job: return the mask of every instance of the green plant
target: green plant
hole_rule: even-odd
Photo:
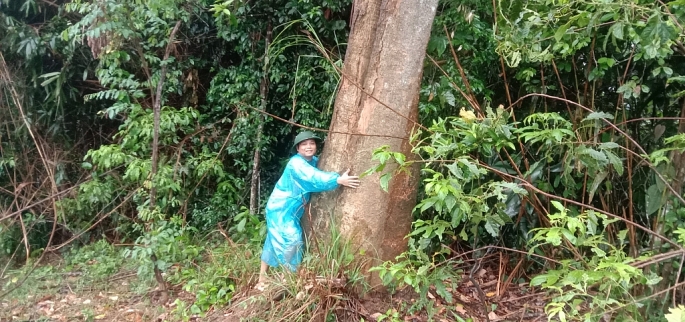
[[[442,258],[450,251],[437,252],[430,256],[426,254],[424,250],[419,248],[416,241],[412,238],[409,245],[410,250],[397,257],[394,262],[390,261],[385,262],[378,266],[372,267],[369,271],[378,273],[384,284],[392,290],[406,285],[413,288],[416,293],[420,295],[419,300],[412,304],[409,309],[409,313],[417,312],[424,309],[428,312],[430,319],[433,315],[433,301],[428,298],[428,294],[434,286],[436,294],[441,297],[448,303],[453,303],[452,294],[447,289],[454,289],[459,281],[462,271],[454,269],[450,264],[454,264],[456,262]]]
[[[249,210],[245,207],[241,207],[241,211],[233,219],[233,224],[229,230],[229,233],[236,238],[236,241],[242,241],[259,244],[261,243],[266,235],[266,222],[256,215],[251,214]]]
[[[558,201],[551,201],[558,212],[548,215],[551,227],[533,229],[534,235],[530,242],[533,246],[528,252],[533,253],[536,249],[547,245],[563,249],[567,258],[560,260],[560,266],[534,277],[529,283],[533,286],[540,286],[556,295],[544,308],[549,318],[555,317],[562,321],[601,321],[603,312],[612,309],[621,308],[613,318],[619,320],[632,319],[637,309],[630,292],[638,285],[651,286],[656,285],[662,278],[651,272],[648,276],[640,269],[630,264],[647,259],[647,255],[636,258],[628,256],[622,246],[626,241],[627,229],[618,233],[618,247],[608,241],[606,233],[609,226],[616,221],[603,214],[590,210],[574,215]]]
[[[681,322],[685,321],[685,308],[683,305],[679,305],[675,308],[669,308],[669,313],[664,316],[667,321],[670,322]]]
[[[67,266],[67,270],[81,271],[88,276],[98,279],[106,278],[119,271],[122,267],[125,259],[123,250],[118,250],[105,239],[101,239],[96,242],[79,248],[75,248],[71,249],[65,259]]]
[[[388,309],[384,314],[380,314],[377,319],[377,321],[381,321],[396,322],[403,321],[400,317],[400,315],[398,311],[394,309]]]
[[[181,262],[168,270],[168,280],[172,283],[182,285],[183,290],[195,295],[194,301],[187,303],[180,303],[175,309],[176,314],[180,317],[185,319],[194,315],[202,315],[212,308],[223,306],[230,303],[236,290],[242,287],[247,287],[253,275],[259,272],[258,259],[254,254],[259,254],[259,245],[253,244],[242,244],[226,243],[223,239],[208,238],[200,253],[201,259],[196,262]]]
[[[174,263],[178,263],[191,262],[197,259],[203,248],[192,241],[192,233],[195,229],[182,223],[182,218],[178,217],[172,217],[169,221],[163,220],[158,220],[151,224],[149,230],[145,232],[137,239],[134,247],[124,250],[123,255],[141,261],[138,270],[138,275],[147,276],[152,276],[153,267],[156,266],[162,271],[166,270]],[[153,253],[158,260],[154,263],[150,260]],[[142,226],[137,228],[142,230]],[[156,215],[152,213],[149,215]]]

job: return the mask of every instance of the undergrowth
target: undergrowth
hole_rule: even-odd
[[[343,240],[336,231],[332,230],[329,240],[314,239],[307,245],[302,263],[296,273],[279,268],[270,270],[268,288],[263,292],[256,292],[248,291],[244,297],[235,300],[232,306],[245,319],[251,321],[354,321],[359,319],[356,308],[359,302],[357,296],[368,291],[369,287],[364,277],[362,268],[364,263],[357,260],[349,244]],[[253,276],[256,280],[259,267],[255,267]]]

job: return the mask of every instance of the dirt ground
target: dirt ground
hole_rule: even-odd
[[[160,295],[153,282],[144,283],[139,280],[134,271],[122,271],[101,280],[88,280],[78,272],[64,272],[53,270],[46,266],[32,274],[20,288],[0,300],[0,322],[23,321],[182,321],[183,317],[179,312],[176,299],[192,304],[196,296],[183,290],[179,284],[171,289],[169,300],[165,303],[160,303]],[[544,293],[532,291],[526,284],[506,283],[506,279],[497,272],[497,263],[493,262],[477,271],[472,276],[464,275],[454,289],[446,289],[452,294],[453,302],[449,303],[437,295],[433,287],[426,295],[433,304],[433,321],[484,321],[488,322],[503,321],[546,321],[543,309],[547,299]],[[336,314],[339,321],[374,321],[383,314],[394,313],[395,321],[428,321],[428,312],[424,311],[414,314],[408,314],[407,309],[420,298],[411,288],[404,288],[392,295],[375,293],[359,299],[345,293],[345,304],[339,307],[341,314]],[[269,310],[276,303],[291,295],[268,290],[263,292],[254,291],[250,284],[236,290],[230,305],[213,308],[203,317],[185,315],[185,319],[191,321],[213,321],[222,322],[255,321],[250,317],[259,310]],[[23,278],[22,274],[7,274],[6,278],[0,281],[4,292]]]
[[[453,300],[451,304],[439,297],[433,287],[426,295],[433,303],[432,321],[453,321],[493,322],[500,321],[548,321],[543,308],[548,299],[545,293],[531,290],[527,283],[505,285],[506,281],[496,269],[496,263],[492,263],[477,271],[472,276],[464,275],[454,289],[446,289],[452,294]],[[349,298],[343,309],[354,313],[351,317],[347,314],[345,318],[338,317],[338,321],[375,321],[383,314],[394,311],[396,320],[418,322],[429,321],[428,312],[424,311],[412,315],[405,311],[421,297],[413,289],[405,287],[392,295],[385,293],[375,293],[362,298]],[[259,310],[265,310],[283,297],[275,292],[257,292],[249,289],[237,292],[231,305],[217,309],[207,316],[207,321],[228,322],[253,321],[250,316]],[[311,321],[325,321],[322,317]],[[387,318],[383,321],[394,321]]]

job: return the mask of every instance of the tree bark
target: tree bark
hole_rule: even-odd
[[[259,169],[260,160],[261,140],[263,129],[264,118],[261,112],[257,117],[259,121],[257,130],[256,143],[253,158],[253,166],[251,179],[250,202],[250,213],[254,215],[258,213],[259,201],[259,193],[260,167]],[[265,48],[262,80],[260,84],[260,110],[263,111],[266,109],[269,77],[268,73],[269,67],[269,57],[268,53],[272,35],[272,29],[270,23],[267,28],[267,32],[265,40]]]
[[[411,160],[411,149],[409,138],[418,118],[418,100],[426,46],[429,38],[438,0],[361,0],[354,3],[350,20],[351,30],[343,71],[343,77],[336,100],[329,136],[319,164],[321,169],[339,171],[350,168],[352,173],[358,174],[372,167],[375,163],[371,158],[373,149],[388,144],[392,151],[402,152]],[[305,226],[311,236],[326,237],[332,224],[344,239],[349,240],[358,259],[363,260],[367,268],[386,260],[392,260],[408,248],[405,237],[410,231],[418,181],[418,168],[414,167],[407,173],[394,175],[389,185],[389,193],[384,192],[380,187],[378,173],[364,178],[360,187],[354,190],[343,188],[314,197],[309,215],[305,217]],[[381,283],[376,275],[369,275],[371,286],[377,286]],[[386,171],[393,171],[393,167],[386,167]]]

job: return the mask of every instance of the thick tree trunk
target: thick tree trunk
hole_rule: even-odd
[[[350,167],[351,173],[358,174],[372,167],[375,162],[371,160],[373,149],[388,144],[393,151],[403,152],[411,159],[409,138],[418,116],[418,99],[425,52],[438,0],[363,0],[354,2],[351,18],[351,33],[346,54],[342,80],[336,100],[331,130],[319,164],[321,169],[340,171]],[[320,236],[329,233],[331,224],[351,242],[358,257],[362,252],[369,265],[376,265],[381,260],[391,260],[407,249],[406,236],[410,230],[418,180],[417,168],[413,168],[409,174],[394,175],[387,194],[380,187],[378,174],[364,178],[360,187],[355,190],[343,188],[314,197],[310,213],[305,219],[305,227]],[[371,276],[370,282],[374,287],[380,283],[377,277]]]

